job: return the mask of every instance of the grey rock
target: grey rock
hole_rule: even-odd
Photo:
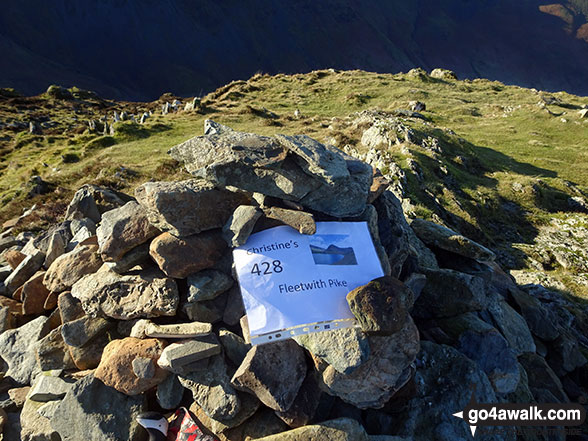
[[[236,283],[228,292],[227,300],[222,319],[224,323],[230,326],[238,325],[241,318],[245,313],[244,306],[239,286]]]
[[[267,218],[277,220],[286,225],[290,226],[302,234],[313,235],[316,231],[316,226],[314,218],[312,214],[301,211],[287,209],[276,207],[271,207],[263,211]]]
[[[58,307],[61,319],[61,321],[63,324],[81,317],[85,314],[80,301],[72,296],[70,291],[66,291],[68,292],[61,293],[58,298]]]
[[[5,236],[0,238],[0,253],[7,249],[12,247],[18,244],[18,242],[16,238],[11,235],[7,235]]]
[[[139,338],[149,337],[153,337],[169,339],[185,339],[195,337],[201,337],[212,332],[212,325],[209,323],[197,322],[183,323],[179,323],[163,325],[159,325],[146,320],[139,320],[133,327],[131,331],[131,336]]]
[[[56,410],[60,403],[60,400],[52,400],[54,401],[49,401],[41,405],[37,410],[38,414],[41,416],[50,420],[53,416],[54,415]]]
[[[31,380],[39,369],[35,356],[35,343],[42,338],[46,323],[48,319],[44,316],[40,316],[35,319],[16,329],[8,330],[0,335],[0,355],[8,366],[5,376],[13,378],[17,383],[24,384],[30,384]]]
[[[495,259],[494,253],[485,247],[465,237],[458,233],[443,226],[421,219],[415,219],[410,223],[411,227],[416,234],[426,245],[435,247],[482,262],[491,261]]]
[[[435,68],[430,72],[430,76],[433,78],[447,80],[456,80],[458,79],[457,75],[453,71],[446,69],[439,68]]]
[[[233,129],[225,125],[223,125],[212,120],[208,119],[207,118],[204,122],[204,135],[210,135],[221,134],[222,132],[226,132],[233,131]]]
[[[369,336],[370,358],[349,375],[339,373],[331,365],[322,371],[322,380],[327,392],[360,409],[373,408],[381,408],[410,378],[410,368],[419,350],[419,340],[418,331],[410,317],[401,331],[389,336]]]
[[[240,336],[226,329],[219,329],[219,338],[224,350],[226,357],[236,366],[240,366],[251,347],[251,345],[246,343]]]
[[[44,262],[45,256],[42,252],[38,251],[33,254],[26,257],[13,271],[4,281],[4,285],[9,293],[13,292],[21,286],[39,270]]]
[[[514,300],[532,333],[538,337],[546,341],[554,341],[560,334],[555,324],[551,313],[542,305],[540,301],[522,290],[516,288],[508,290]]]
[[[260,402],[253,395],[245,393],[238,394],[241,404],[239,412],[233,417],[221,420],[217,420],[209,417],[197,403],[193,403],[190,409],[195,415],[198,421],[200,421],[205,428],[216,434],[221,434],[234,427],[240,426],[256,412],[260,406]]]
[[[196,302],[215,299],[219,295],[231,288],[233,284],[233,279],[220,271],[209,269],[191,275],[187,277],[188,289],[188,302]]]
[[[317,424],[309,425],[301,427],[284,432],[256,439],[255,441],[295,441],[316,440],[343,441],[368,441],[369,439],[365,429],[356,420],[349,418],[341,418],[327,421]]]
[[[559,402],[569,402],[569,399],[565,392],[561,381],[555,373],[547,363],[544,358],[536,354],[526,353],[519,357],[520,362],[527,374],[529,388],[534,398],[538,402],[548,403]]]
[[[97,224],[100,220],[100,213],[94,199],[94,186],[84,185],[75,193],[73,198],[67,208],[65,216],[65,220],[88,218],[92,219]]]
[[[479,277],[448,269],[441,269],[437,270],[424,270],[427,280],[426,284],[421,294],[415,303],[412,313],[415,317],[427,318],[434,317],[451,317],[465,312],[482,310],[486,307],[488,302],[484,280]]]
[[[169,375],[164,381],[157,386],[156,396],[158,404],[165,409],[176,409],[182,400],[185,388],[181,384],[177,375]]]
[[[227,368],[223,358],[220,354],[212,358],[207,370],[193,372],[179,377],[181,384],[192,392],[194,400],[204,411],[208,416],[214,419],[221,420],[229,419],[236,416],[240,409],[241,404],[236,392],[231,385],[229,376],[227,374]]]
[[[98,247],[95,245],[81,245],[76,247],[71,251],[62,255],[55,259],[45,274],[43,283],[48,290],[52,292],[61,292],[72,287],[75,283],[85,275],[95,273],[102,265],[102,261],[98,253]]]
[[[114,324],[101,317],[97,317],[83,316],[83,317],[64,323],[61,328],[61,333],[64,341],[68,346],[80,347],[84,346],[88,341],[112,328]]]
[[[150,222],[161,231],[166,231],[176,236],[182,237],[221,227],[227,222],[236,207],[247,203],[249,199],[245,194],[233,192],[216,188],[210,183],[200,180],[190,180],[177,182],[148,182],[135,189],[135,195],[137,200],[146,211],[147,216]]]
[[[27,399],[24,404],[20,417],[20,423],[21,427],[20,438],[23,441],[60,441],[60,437],[51,426],[49,419],[39,414],[38,410],[44,404],[31,399]]]
[[[167,370],[177,373],[186,365],[193,363],[202,359],[209,358],[221,352],[221,347],[214,333],[202,336],[196,337],[192,339],[170,344],[163,351],[158,361],[159,366]]]
[[[306,425],[315,418],[316,412],[319,405],[322,392],[318,381],[315,375],[307,375],[299,390],[295,400],[289,409],[284,412],[276,412],[277,416],[292,428],[300,427]]]
[[[132,366],[133,372],[135,376],[141,379],[150,379],[154,377],[155,373],[155,365],[153,359],[144,357],[138,357],[132,360]]]
[[[223,235],[229,246],[236,247],[245,244],[255,225],[258,219],[261,217],[262,213],[257,207],[246,205],[241,205],[235,209],[232,215],[223,228]]]
[[[51,233],[48,240],[46,255],[44,263],[44,268],[49,268],[54,261],[60,256],[65,253],[67,245],[72,238],[72,236],[69,230],[70,229],[62,228]]]
[[[344,374],[350,374],[369,358],[370,350],[367,336],[359,328],[344,328],[330,331],[319,332],[297,336],[293,338],[296,342],[314,355],[320,358],[331,366],[338,372]]]
[[[92,375],[88,375],[77,382],[65,396],[58,407],[51,421],[51,425],[59,434],[63,441],[78,441],[82,439],[90,439],[94,441],[104,441],[121,440],[138,441],[143,438],[144,433],[136,421],[136,417],[144,410],[144,397],[140,396],[134,397],[128,396],[106,386]]]
[[[59,377],[47,375],[39,375],[36,380],[28,396],[32,400],[40,402],[46,402],[63,398],[73,385],[71,382],[67,382]]]
[[[413,292],[413,296],[415,300],[419,297],[426,284],[426,277],[424,274],[416,273],[412,273],[404,282],[405,286],[409,288]]]
[[[209,323],[215,323],[222,320],[228,297],[228,293],[225,292],[212,300],[187,303],[182,305],[182,309],[190,320]]]
[[[105,262],[109,269],[119,274],[122,274],[129,271],[138,265],[144,264],[150,262],[149,255],[149,243],[145,243],[134,248],[127,252],[116,262]]]
[[[504,300],[499,300],[495,295],[489,303],[488,308],[489,313],[495,326],[507,340],[510,347],[515,350],[517,356],[523,353],[536,351],[536,346],[528,326],[523,317],[519,314]]]
[[[71,295],[80,300],[85,311],[91,316],[101,315],[122,320],[127,320],[135,318],[147,318],[161,316],[171,316],[175,315],[179,300],[178,288],[174,280],[165,276],[158,271],[150,270],[141,271],[137,274],[121,276],[112,271],[101,269],[99,272],[85,276],[73,285]]]
[[[233,376],[231,383],[237,388],[244,391],[248,391],[256,395],[259,400],[267,406],[277,411],[287,411],[291,406],[306,375],[306,365],[303,351],[294,341],[286,340],[252,347],[247,354],[243,362]]]
[[[76,367],[70,353],[68,345],[63,340],[61,333],[62,326],[58,326],[58,327],[50,331],[46,336],[42,338],[36,346],[36,356],[39,366],[42,371],[46,371],[56,369],[71,369]]]
[[[104,261],[116,261],[121,259],[126,252],[146,242],[151,238],[157,235],[159,232],[149,221],[142,207],[136,201],[131,201],[121,207],[104,213],[97,231],[99,250]]]

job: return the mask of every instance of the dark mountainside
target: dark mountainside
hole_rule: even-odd
[[[544,90],[562,90],[583,95],[588,94],[588,32],[586,0],[550,5],[538,0],[506,1],[429,0],[409,1],[394,0],[385,2],[370,0],[273,2],[268,0],[212,2],[191,2],[180,0],[110,0],[95,2],[24,0],[4,0],[0,17],[0,86],[15,88],[25,94],[41,93],[52,83],[91,89],[106,97],[137,100],[154,99],[167,90],[183,96],[200,95],[232,80],[249,78],[255,72],[303,72],[326,67],[391,72],[406,71],[415,66],[426,68],[444,67],[454,70],[462,78],[482,77]]]

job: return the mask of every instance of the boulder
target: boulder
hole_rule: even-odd
[[[87,314],[94,316],[101,315],[123,320],[175,315],[179,300],[178,288],[175,281],[154,270],[145,270],[135,274],[122,276],[106,269],[93,274],[87,275],[74,284],[71,292],[72,296],[80,300],[83,307]]]
[[[557,321],[553,319],[549,310],[544,307],[538,299],[517,288],[509,289],[509,292],[520,311],[532,333],[538,337],[546,341],[553,341],[560,335],[560,331],[558,330],[556,325]]]
[[[138,441],[143,438],[144,433],[136,421],[136,417],[144,410],[144,396],[131,397],[121,393],[110,387],[106,386],[92,375],[88,375],[77,382],[61,401],[51,420],[51,425],[59,434],[62,441],[76,441],[83,440],[104,441],[121,440]]]
[[[314,419],[317,409],[319,405],[322,392],[320,388],[319,383],[315,375],[307,375],[299,390],[295,400],[289,409],[284,412],[276,412],[276,415],[290,427],[294,428],[303,426],[309,424],[310,421]]]
[[[226,245],[219,232],[205,232],[198,234],[182,238],[178,238],[168,233],[164,233],[158,236],[151,242],[150,249],[150,255],[166,275],[176,278],[185,278],[189,275],[211,267],[221,258],[222,254],[226,247]]]
[[[220,271],[217,270],[207,269],[191,275],[187,277],[188,289],[188,302],[196,302],[215,299],[219,295],[231,288],[233,284],[233,279]]]
[[[536,347],[530,330],[524,318],[519,314],[505,301],[496,297],[492,297],[488,307],[488,312],[495,327],[498,329],[508,342],[509,346],[515,351],[517,356],[528,351],[532,353],[536,351]]]
[[[312,214],[301,211],[281,208],[277,207],[271,207],[263,211],[267,218],[276,220],[286,225],[290,226],[302,234],[313,235],[316,231],[316,226],[314,218]]]
[[[56,230],[51,233],[49,237],[44,265],[45,268],[49,268],[54,261],[65,252],[68,244],[72,238],[69,228],[65,228],[65,222],[63,225],[64,227]]]
[[[46,273],[43,271],[39,271],[32,276],[29,280],[22,285],[21,298],[23,315],[41,314],[45,312],[44,304],[49,294],[49,292],[43,283],[43,279]]]
[[[230,381],[236,388],[255,394],[260,401],[272,409],[280,411],[287,411],[291,406],[306,375],[306,365],[303,351],[294,341],[286,340],[252,347]]]
[[[94,199],[94,186],[88,185],[84,185],[75,193],[73,198],[67,208],[65,216],[65,220],[88,218],[92,219],[95,223],[99,223],[101,215]]]
[[[237,206],[247,203],[249,199],[246,194],[233,192],[216,188],[210,183],[200,180],[189,180],[176,182],[148,182],[138,187],[135,191],[136,199],[146,211],[149,221],[160,230],[181,237],[188,236],[208,230],[222,227],[227,221]]]
[[[256,439],[251,441],[297,441],[318,440],[341,441],[367,441],[370,439],[365,430],[356,420],[348,418],[338,418],[340,419],[331,420],[316,424],[305,426],[288,431]]]
[[[159,230],[150,223],[144,210],[136,201],[130,201],[123,206],[107,212],[103,214],[97,233],[99,247],[99,251],[104,261],[116,261],[121,259],[126,252],[144,243],[158,234]]]
[[[149,243],[145,243],[134,248],[126,253],[116,262],[106,262],[106,266],[111,270],[119,274],[123,274],[131,270],[137,266],[147,267],[151,261],[149,254]]]
[[[85,275],[95,273],[102,265],[102,261],[99,254],[97,245],[79,245],[71,251],[56,258],[45,274],[44,279],[44,283],[48,290],[54,292],[61,292],[72,287],[75,283]]]
[[[249,236],[252,232],[258,219],[262,216],[262,212],[257,207],[248,205],[241,205],[235,209],[232,215],[223,228],[223,236],[230,247],[237,247],[245,244]]]
[[[43,371],[47,371],[57,369],[71,369],[75,367],[74,362],[70,354],[68,345],[64,341],[61,332],[62,328],[60,325],[40,340],[38,345],[36,345],[36,358],[40,368]]]
[[[438,79],[449,80],[457,80],[458,78],[456,74],[452,71],[447,69],[440,68],[436,68],[431,71],[430,76],[430,77]]]
[[[94,369],[100,364],[103,352],[107,344],[111,341],[111,337],[108,332],[107,333],[101,334],[91,340],[83,346],[81,347],[68,346],[69,353],[74,362],[75,366],[80,370]]]
[[[113,340],[105,347],[100,363],[94,374],[95,378],[107,385],[127,395],[138,395],[156,386],[166,378],[168,372],[155,366],[155,373],[150,377],[146,378],[135,375],[133,362],[137,359],[150,359],[155,364],[161,355],[165,347],[165,341],[157,339],[137,339],[129,337],[119,340]]]
[[[518,358],[527,375],[529,388],[536,402],[543,403],[560,403],[569,402],[569,399],[565,392],[561,381],[545,360],[545,359],[537,354],[529,353],[525,353]]]
[[[36,251],[34,254],[28,255],[13,271],[4,281],[4,285],[9,293],[13,293],[39,270],[44,262],[45,256],[42,252]]]
[[[58,298],[58,309],[60,314],[61,320],[63,324],[82,317],[85,313],[79,300],[72,296],[70,290],[60,294]]]

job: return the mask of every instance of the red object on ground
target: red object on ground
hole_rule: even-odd
[[[168,441],[218,441],[217,439],[204,433],[195,422],[190,413],[186,408],[182,407],[176,411],[172,421],[169,424],[167,438]]]

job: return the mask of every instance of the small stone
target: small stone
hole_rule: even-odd
[[[62,327],[59,326],[42,339],[37,346],[36,353],[36,359],[42,371],[46,371],[54,369],[71,369],[75,367],[75,364],[70,354],[69,349],[63,339],[61,332]]]
[[[148,358],[155,364],[161,355],[165,345],[164,341],[156,339],[137,339],[129,337],[121,340],[114,340],[105,347],[100,364],[96,370],[95,377],[100,380],[106,385],[112,387],[118,391],[130,395],[138,395],[154,387],[165,379],[167,372],[162,369],[155,367],[154,375],[150,378],[141,378],[134,374],[133,361],[138,358]]]
[[[27,256],[19,251],[15,249],[8,249],[1,255],[6,261],[13,271]]]
[[[80,245],[73,250],[56,258],[45,274],[44,279],[44,283],[49,291],[58,293],[70,288],[80,279],[85,275],[95,273],[102,265],[102,261],[98,253],[98,247],[95,245]]]
[[[146,210],[147,216],[152,224],[162,231],[181,237],[193,235],[208,230],[222,227],[227,221],[236,207],[248,202],[249,198],[244,194],[219,189],[205,181],[190,180],[177,182],[148,182],[138,187],[135,192],[138,201]]]
[[[151,358],[142,357],[138,357],[132,361],[132,365],[133,373],[140,379],[150,379],[154,377],[155,371],[155,364]]]
[[[8,390],[8,395],[10,399],[14,404],[18,408],[22,408],[24,404],[31,389],[30,385],[25,387],[13,388]]]
[[[241,318],[245,313],[244,306],[241,294],[240,288],[238,284],[234,284],[232,288],[228,292],[227,301],[226,306],[223,313],[223,322],[230,326],[234,326],[238,325]]]
[[[160,325],[150,322],[145,324],[144,334],[149,337],[154,337],[170,339],[174,339],[179,338],[184,339],[194,337],[200,337],[212,332],[212,325],[209,323],[198,322],[182,323],[164,325]]]
[[[233,279],[220,271],[209,269],[191,275],[187,277],[188,289],[188,302],[196,302],[200,301],[211,300],[231,288],[233,284]]]
[[[150,255],[166,275],[176,278],[185,278],[189,275],[205,269],[210,268],[220,259],[225,248],[226,244],[218,232],[206,232],[196,235],[189,236],[181,239],[173,236],[169,233],[164,233],[158,236],[151,242],[150,249]]]
[[[368,441],[369,439],[365,430],[356,420],[348,418],[340,418],[338,419],[326,421],[319,424],[309,425],[301,427],[277,434],[255,439],[254,441],[294,441],[317,440],[342,441]]]
[[[83,309],[79,300],[73,297],[69,291],[60,294],[58,298],[58,307],[62,323],[64,324],[79,318],[83,316],[85,313]]]
[[[232,378],[231,382],[236,388],[253,393],[267,406],[277,411],[287,411],[291,406],[306,375],[306,364],[303,350],[293,341],[286,340],[255,346],[249,350],[244,360]]]
[[[134,248],[126,253],[116,262],[105,262],[109,269],[119,274],[125,273],[137,266],[143,264],[150,262],[149,253],[149,243],[145,243]]]
[[[201,422],[204,427],[216,435],[221,434],[234,427],[240,426],[242,424],[252,416],[253,416],[260,406],[260,402],[253,395],[245,393],[240,393],[239,397],[241,404],[239,412],[234,417],[221,420],[217,420],[209,417],[203,409],[195,402],[191,405],[189,410],[193,412],[199,422]]]
[[[164,409],[175,409],[181,404],[185,389],[180,382],[178,376],[174,374],[170,374],[166,379],[157,386],[156,398],[159,405]]]
[[[245,342],[245,343],[249,344],[251,343],[249,326],[248,323],[247,315],[243,315],[245,316],[242,316],[239,322],[241,327],[243,338]]]
[[[223,293],[212,300],[189,303],[185,303],[182,307],[182,309],[188,317],[191,320],[209,323],[215,323],[222,320],[226,304],[228,297],[228,293]]]
[[[144,318],[175,315],[179,300],[179,295],[176,283],[173,279],[166,277],[158,271],[148,270],[141,271],[137,274],[122,276],[106,269],[90,275],[85,276],[73,285],[71,295],[80,300],[85,311],[91,316],[102,315],[121,320],[127,320],[135,318]]]
[[[320,397],[322,392],[315,375],[307,375],[292,405],[288,411],[282,412],[276,412],[276,415],[292,428],[304,426],[308,424],[314,417],[320,401]]]
[[[302,234],[313,235],[316,231],[316,225],[312,214],[301,211],[287,209],[276,207],[272,207],[264,211],[268,218],[277,220],[286,225],[290,226]]]
[[[49,419],[44,417],[38,413],[39,408],[43,405],[42,403],[31,399],[27,399],[23,407],[20,417],[21,430],[20,435],[20,439],[23,441],[28,441],[45,440],[54,441],[60,439],[59,436],[51,426]]]
[[[99,251],[104,261],[116,261],[121,259],[125,253],[137,246],[139,246],[158,234],[159,231],[149,221],[142,207],[136,201],[130,201],[121,207],[107,212],[102,215],[102,219],[97,231]]]
[[[237,247],[245,244],[253,230],[258,219],[261,217],[262,213],[256,206],[242,205],[236,208],[232,215],[223,228],[223,236],[230,247]]]
[[[45,275],[45,271],[39,271],[26,282],[22,286],[21,296],[22,304],[22,311],[24,315],[36,314],[36,315],[44,313],[45,311],[44,305],[49,292],[42,282]]]
[[[28,396],[29,399],[40,402],[45,402],[54,400],[58,400],[64,397],[67,392],[71,389],[73,383],[68,382],[58,377],[46,375],[39,375]]]
[[[97,245],[96,230],[96,226],[92,220],[88,219],[84,219],[80,221],[71,221],[72,231],[76,231],[76,232],[66,247],[66,252],[70,252],[79,245],[85,244],[92,245]]]
[[[68,244],[72,237],[69,230],[61,229],[62,230],[57,230],[50,235],[48,243],[46,255],[44,263],[44,268],[49,268],[54,261],[60,256],[65,253]]]
[[[45,256],[42,252],[38,251],[33,254],[27,256],[13,271],[5,280],[4,284],[8,292],[12,293],[34,275],[42,266]]]
[[[89,341],[98,335],[113,327],[114,324],[101,317],[95,317],[83,316],[79,318],[63,324],[61,328],[61,333],[64,341],[67,345],[77,347],[82,347]]]
[[[366,285],[357,288],[348,293],[346,298],[352,312],[364,332],[385,335],[390,335],[402,329],[408,317],[408,312],[413,303],[413,293],[398,280],[389,276],[385,276],[373,280]]]
[[[227,358],[236,366],[240,366],[251,347],[251,345],[246,343],[240,336],[226,329],[219,329],[219,337]]]
[[[94,369],[100,364],[103,352],[106,346],[110,341],[111,337],[108,333],[104,333],[91,340],[82,347],[78,347],[68,346],[68,348],[70,355],[73,360],[76,367],[81,370]]]
[[[158,365],[163,368],[171,371],[176,372],[183,367],[188,364],[219,354],[221,350],[221,348],[214,334],[209,334],[205,336],[196,337],[193,339],[171,344],[164,349],[158,361]]]
[[[95,201],[94,198],[94,186],[88,185],[83,185],[75,194],[66,211],[65,218],[67,220],[89,218],[95,222],[99,222],[101,216]]]
[[[37,411],[39,415],[50,420],[53,416],[54,415],[56,410],[60,403],[59,399],[54,401],[50,401],[45,403],[38,408]]]
[[[367,337],[360,329],[354,328],[344,328],[327,331],[319,332],[297,336],[293,338],[296,342],[314,355],[320,358],[330,365],[339,372],[345,374],[350,374],[364,362],[368,359],[370,351]]]

